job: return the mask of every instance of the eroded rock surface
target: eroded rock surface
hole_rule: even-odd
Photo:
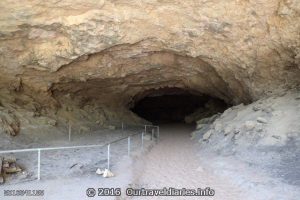
[[[129,1],[89,0],[63,1],[51,0],[47,1],[33,0],[18,1],[2,0],[0,4],[0,80],[1,96],[5,99],[9,98],[8,103],[2,103],[6,108],[8,104],[17,105],[17,109],[33,109],[34,115],[59,116],[66,121],[81,121],[88,117],[87,121],[104,121],[121,120],[131,122],[140,122],[138,118],[127,109],[136,96],[147,90],[165,87],[176,87],[196,91],[220,98],[229,103],[247,103],[278,90],[293,88],[299,85],[300,68],[300,3],[296,0],[244,1],[240,0],[218,1],[213,0],[183,1],[150,0],[141,2],[136,0]],[[26,99],[30,99],[35,105],[28,105]],[[82,119],[73,118],[80,115]]]
[[[198,121],[198,129],[192,134],[193,138],[200,141],[203,153],[208,152],[214,152],[222,156],[232,156],[236,159],[247,163],[251,166],[255,166],[266,173],[282,180],[282,181],[292,185],[300,185],[299,165],[300,161],[299,157],[300,149],[300,123],[300,102],[296,99],[300,92],[289,92],[280,97],[276,96],[265,98],[248,105],[241,104],[237,106],[228,109],[221,115],[203,119]]]

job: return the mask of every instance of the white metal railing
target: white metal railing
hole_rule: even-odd
[[[149,125],[145,125],[145,133],[147,133],[148,128],[151,128],[152,132],[151,133],[151,137],[153,140],[154,136],[155,128],[157,131],[157,136],[158,140],[159,138],[160,131],[159,126]]]
[[[103,147],[107,146],[107,169],[110,169],[110,145],[117,142],[127,139],[128,156],[130,156],[131,148],[131,137],[137,135],[141,134],[142,136],[141,141],[142,139],[142,150],[144,147],[144,134],[147,133],[147,128],[149,127],[156,128],[157,130],[157,140],[159,137],[159,126],[148,125],[144,125],[145,131],[145,132],[140,133],[132,134],[127,137],[120,138],[118,139],[105,144],[99,145],[90,145],[74,146],[54,147],[37,148],[25,149],[10,150],[0,151],[0,154],[14,153],[27,152],[37,152],[38,167],[37,170],[37,180],[41,180],[41,152],[43,151],[60,150],[71,149],[90,148]],[[69,141],[71,141],[71,126],[69,123]],[[151,141],[152,140],[154,140],[154,129],[152,129]],[[122,132],[124,129],[124,124],[122,121]]]

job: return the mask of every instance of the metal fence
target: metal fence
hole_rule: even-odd
[[[127,140],[127,155],[130,156],[132,145],[131,146],[132,140],[132,138],[135,136],[141,135],[141,143],[142,143],[141,147],[143,150],[144,146],[144,138],[145,134],[149,133],[149,130],[151,130],[151,140],[157,139],[158,142],[159,136],[159,126],[148,125],[144,125],[144,132],[135,133],[128,136],[117,139],[118,140],[111,141],[105,144],[99,145],[94,145],[72,146],[54,147],[38,148],[24,149],[10,150],[0,151],[0,154],[16,153],[25,152],[37,152],[37,180],[41,180],[41,160],[42,152],[49,151],[58,150],[75,149],[92,148],[96,148],[107,147],[107,169],[110,169],[111,161],[111,145],[119,142],[120,141]],[[71,140],[71,130],[71,126],[69,126],[69,140]],[[125,131],[125,127],[124,123],[122,123],[121,127],[122,131]],[[142,126],[138,126],[138,128],[142,128]]]

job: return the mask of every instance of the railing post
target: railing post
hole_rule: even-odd
[[[69,120],[69,141],[71,141],[71,124]]]
[[[157,140],[161,139],[160,138],[160,128],[161,127],[157,126],[158,138]]]
[[[144,147],[144,132],[142,132],[142,150]]]
[[[145,129],[144,131],[146,134],[147,129],[147,125],[145,125]]]
[[[128,156],[130,156],[130,155],[131,145],[130,147],[131,143],[131,139],[129,135],[128,140]]]
[[[110,167],[110,144],[108,144],[107,149],[107,168],[109,171]]]
[[[152,140],[154,140],[154,129],[152,129],[151,141]]]
[[[124,123],[122,121],[122,131],[124,131]]]
[[[40,169],[41,155],[41,151],[42,150],[38,149],[38,180],[40,180]]]

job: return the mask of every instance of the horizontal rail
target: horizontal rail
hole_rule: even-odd
[[[145,125],[143,126],[149,127],[153,127],[158,128],[160,126],[152,125]]]
[[[60,147],[38,148],[24,149],[10,150],[0,151],[0,154],[11,153],[26,152],[41,151],[57,150],[68,149],[73,149],[86,148],[103,147],[104,147],[110,144],[116,143],[120,141],[128,138],[128,136],[122,138],[100,145],[91,145],[73,146]],[[129,135],[130,136],[134,136],[142,133],[138,133]]]

